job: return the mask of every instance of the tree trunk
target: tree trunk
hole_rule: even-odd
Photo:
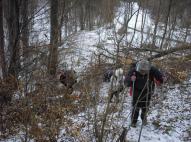
[[[169,20],[169,27],[167,39],[165,45],[167,46],[164,46],[168,49],[170,46],[171,48],[171,43],[170,39],[174,37],[173,36],[175,30],[176,22],[176,18],[177,20],[176,15],[173,19],[172,17],[172,23],[171,20]],[[170,17],[168,18],[170,19]]]
[[[161,8],[161,0],[159,0],[159,5],[157,11],[157,15],[155,19],[155,26],[153,34],[152,45],[154,47],[155,47],[156,39],[157,30],[160,16]]]
[[[9,39],[8,43],[9,57],[10,63],[8,71],[9,74],[17,78],[19,71],[20,66],[19,49],[18,43],[20,34],[19,31],[20,31],[19,18],[19,4],[17,0],[7,0],[8,2],[8,19],[7,23],[8,25]]]
[[[147,9],[143,9],[143,11],[144,15],[142,16],[141,29],[141,38],[140,47],[142,48],[144,37],[144,32],[145,24],[147,16],[148,9],[147,11]],[[145,2],[147,2],[146,5],[148,5],[148,1]],[[148,33],[149,33],[149,32],[148,31]]]
[[[59,29],[58,20],[58,0],[51,0],[51,12],[50,19],[51,23],[49,24],[51,24],[51,28],[50,43],[49,55],[48,70],[50,75],[54,75],[56,74],[56,70],[58,62],[58,50],[57,52],[58,44],[58,27]]]
[[[79,16],[80,20],[80,30],[84,30],[85,28],[85,19],[84,21],[85,17],[84,19],[85,15],[85,14],[84,10],[85,12],[84,8],[85,9],[83,4],[80,4],[80,18]]]
[[[89,0],[88,0],[87,5],[88,19],[87,18],[88,23],[88,27],[90,31],[93,29],[93,25],[92,22],[93,16],[92,12],[93,12],[91,8],[91,4],[93,4],[93,0],[92,2]]]
[[[139,6],[136,17],[134,28],[135,29],[137,28],[137,23],[140,9],[140,6]],[[133,36],[132,37],[129,45],[131,46],[135,35],[136,29],[135,31],[134,29]]]
[[[58,8],[60,8],[59,11],[61,11],[59,15],[60,18],[58,19],[60,19],[59,24],[59,45],[61,45],[62,41],[62,27],[65,19],[64,18],[65,16],[66,2],[65,0],[64,1],[60,1],[60,5],[62,5]]]
[[[74,17],[75,24],[74,22],[75,26],[75,32],[77,32],[78,26],[77,13],[77,8],[74,9],[74,13],[75,17],[74,15],[75,19]]]
[[[6,72],[7,74],[6,69],[5,54],[4,47],[4,37],[3,22],[3,5],[2,1],[4,0],[0,0],[0,79],[1,77],[4,78],[6,77]]]
[[[21,39],[23,43],[24,53],[26,53],[25,50],[28,46],[29,38],[29,31],[28,24],[29,26],[28,22],[29,24],[28,17],[28,0],[22,0],[21,13],[22,27],[21,31],[22,30],[21,32],[22,36],[21,34]],[[27,55],[26,56],[27,58]]]
[[[184,40],[182,40],[186,43],[187,42],[187,38],[189,33],[189,24],[186,28],[185,37],[184,35]]]
[[[165,38],[167,31],[168,22],[170,14],[172,4],[172,0],[170,0],[169,3],[168,10],[165,22],[165,27],[162,39],[160,47],[160,49],[162,49]]]

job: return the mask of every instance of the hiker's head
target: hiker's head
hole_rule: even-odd
[[[149,62],[150,61],[145,60],[141,60],[137,63],[136,67],[136,71],[142,74],[143,75],[147,74],[150,70],[151,66]]]

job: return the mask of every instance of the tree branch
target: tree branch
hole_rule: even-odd
[[[123,48],[121,51],[121,52],[126,53],[130,52],[130,51],[145,52],[149,51],[150,52],[154,52],[158,54],[152,56],[148,58],[148,60],[152,60],[156,58],[159,58],[165,56],[169,54],[171,54],[175,52],[187,50],[191,50],[191,44],[187,44],[177,47],[172,48],[167,50],[162,50],[154,48]],[[190,58],[190,55],[185,55],[185,57]]]
[[[162,51],[162,52],[150,57],[149,59],[148,57],[148,60],[152,60],[156,58],[161,58],[159,57],[166,56],[167,55],[178,51],[189,50],[191,49],[191,44],[187,44],[189,45],[185,45],[178,47],[174,48],[164,51]]]

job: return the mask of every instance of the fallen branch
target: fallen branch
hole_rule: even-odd
[[[185,45],[178,47],[163,51],[162,52],[150,57],[150,58],[147,59],[150,60],[151,60],[162,57],[163,56],[165,56],[172,53],[179,51],[190,50],[191,48],[191,44],[187,44],[189,45]]]
[[[153,52],[158,54],[152,56],[147,59],[150,60],[151,60],[165,56],[169,54],[171,54],[179,51],[190,50],[191,48],[191,44],[185,44],[187,45],[183,45],[181,46],[172,48],[167,50],[163,50],[152,48],[123,48],[121,52],[128,53],[131,51],[144,52]],[[188,58],[186,59],[190,59],[191,57],[190,53],[189,55],[184,56]]]

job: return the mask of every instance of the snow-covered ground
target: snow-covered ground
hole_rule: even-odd
[[[191,132],[191,116],[190,112],[191,104],[191,87],[186,88],[187,91],[183,93],[181,88],[182,86],[177,85],[172,88],[164,88],[163,90],[159,89],[156,93],[158,96],[158,101],[154,101],[151,105],[148,117],[148,125],[144,126],[143,127],[141,135],[141,142],[174,142],[191,141],[190,135],[186,132]],[[113,34],[111,29],[107,30],[102,28],[92,31],[81,31],[74,35],[59,48],[60,52],[59,62],[60,64],[59,68],[63,68],[66,66],[69,68],[74,68],[77,72],[81,72],[87,67],[90,62],[94,61],[95,57],[95,53],[102,52],[97,47],[101,42],[107,50],[114,52],[116,47],[114,46],[114,42],[111,38],[112,34]],[[130,123],[131,103],[131,98],[128,94],[128,88],[126,91],[121,97],[123,101],[122,105],[112,103],[110,107],[114,108],[112,112],[107,116],[113,120],[111,125],[107,126],[110,131],[115,133],[115,136],[108,134],[107,142],[112,141],[112,137],[115,141],[119,135],[122,131],[122,126],[128,129],[126,140],[132,142],[138,141],[139,135],[141,131],[141,122],[140,118],[136,128],[129,127]],[[70,127],[75,130],[77,129],[76,134],[77,138],[81,137],[88,141],[92,140],[91,138],[93,131],[93,126],[88,120],[88,114],[94,115],[92,108],[87,108],[85,111],[77,115],[73,116],[72,120],[75,127],[72,124]],[[102,114],[106,108],[107,102],[108,92],[110,85],[109,83],[103,83],[100,92],[100,97],[99,102],[96,107],[99,113]],[[48,23],[44,21],[40,23],[36,22],[36,31],[42,31],[39,33],[35,33],[33,40],[39,42],[40,40],[47,41],[47,37],[49,40],[49,35],[47,32],[49,29]],[[73,141],[79,141],[81,140],[66,136],[66,131],[64,127],[60,132],[60,142]],[[135,44],[140,42],[141,33],[136,32],[135,39]],[[148,15],[146,23],[147,31],[152,22]],[[140,16],[138,16],[138,21],[137,28],[140,29],[142,11],[140,11]],[[134,27],[134,23],[136,18],[136,13],[128,24]],[[7,140],[7,142],[13,142],[20,141],[17,138]],[[114,30],[118,30],[122,25],[115,23],[116,29]],[[119,22],[123,23],[123,17],[121,17]],[[134,31],[130,30],[130,35],[131,37]],[[135,2],[135,12],[138,7]],[[80,129],[74,128],[78,125]],[[123,9],[121,6],[121,12]],[[43,30],[40,28],[41,26]]]
[[[174,89],[165,88],[166,92],[165,92],[160,89],[155,93],[158,94],[158,101],[155,100],[152,104],[150,108],[148,119],[148,125],[143,127],[140,140],[143,142],[175,142],[190,141],[189,136],[186,132],[190,131],[191,117],[189,110],[191,107],[191,95],[190,88],[187,88],[187,94],[183,95],[181,91],[181,87],[175,86]],[[92,31],[82,31],[76,34],[67,42],[61,47],[60,58],[60,68],[65,62],[69,68],[73,68],[79,72],[83,71],[95,57],[93,53],[104,52],[97,48],[100,43],[107,49],[112,52],[115,52],[116,48],[114,45],[114,41],[111,37],[113,36],[113,29],[107,29],[102,28]],[[114,104],[113,103],[111,107],[117,108],[115,112],[112,113],[107,117],[115,119],[112,122],[113,125],[109,126],[111,128],[118,134],[120,134],[123,126],[124,127],[128,128],[127,137],[125,138],[129,141],[138,141],[139,136],[141,129],[141,120],[139,120],[137,128],[133,128],[129,127],[130,123],[131,103],[131,98],[126,91],[124,95],[124,102],[122,106]],[[73,118],[74,123],[79,125],[84,124],[84,128],[79,131],[80,135],[85,135],[91,136],[93,127],[89,123],[87,116],[92,110],[88,107],[86,111],[79,114]],[[109,87],[109,83],[103,83],[100,93],[101,98],[97,106],[97,110],[101,113],[103,113],[106,107],[107,101],[107,96]],[[145,32],[152,29],[153,24],[148,14],[146,20]],[[135,37],[134,44],[140,43],[141,34],[136,31]],[[137,27],[140,31],[141,23],[142,11],[140,10],[138,17]],[[115,23],[115,28],[116,32],[122,25],[118,24],[123,22],[123,16],[121,16],[119,21]],[[134,27],[135,22],[136,18],[136,13],[132,18],[129,23],[129,27]],[[125,10],[121,7],[120,10],[119,16]],[[107,142],[111,141],[112,136],[108,136]],[[138,7],[136,3],[134,7],[136,12]],[[61,138],[63,135],[65,130],[61,130]],[[133,33],[134,32],[130,30],[130,34],[129,40]],[[116,139],[118,135],[115,136],[114,139]],[[145,41],[146,39],[145,35],[144,37]],[[75,141],[75,137],[73,140]],[[91,138],[87,138],[88,140]]]
[[[190,141],[189,136],[187,132],[190,131],[191,117],[189,110],[191,107],[191,96],[190,87],[186,88],[186,93],[181,91],[182,86],[175,85],[170,88],[157,89],[155,99],[152,104],[150,108],[148,119],[148,125],[143,127],[140,140],[144,142],[173,142]],[[114,130],[118,134],[121,132],[122,127],[129,128],[126,139],[130,141],[138,141],[139,136],[141,129],[141,120],[139,120],[137,128],[133,128],[129,127],[130,123],[131,103],[131,98],[126,91],[124,95],[124,101],[123,106],[118,105],[114,103],[110,106],[116,108],[116,110],[108,116],[108,117],[113,119],[112,124],[109,129]],[[87,31],[80,32],[73,38],[76,43],[76,61],[83,58],[83,62],[81,62],[77,67],[77,63],[73,62],[73,66],[76,70],[81,71],[84,67],[88,66],[88,64],[94,56],[93,52],[98,52],[98,49],[96,47],[99,38],[97,30],[89,32]],[[97,107],[98,112],[101,114],[105,111],[107,102],[107,96],[109,88],[110,83],[103,83],[100,92],[101,97]],[[87,108],[87,112],[83,112],[76,116],[74,116],[73,121],[78,124],[83,124],[87,127],[89,122],[87,116],[90,110],[93,114],[93,110]],[[88,128],[84,127],[86,128],[81,129],[79,133],[82,135],[91,135],[87,131]],[[112,43],[105,41],[106,47],[112,47]],[[72,57],[72,53],[67,57],[69,61]],[[106,141],[111,141],[111,135]],[[118,135],[117,135],[114,139],[116,139]],[[90,130],[91,132],[94,130]]]
[[[191,117],[190,110],[191,104],[190,102],[191,98],[190,93],[190,88],[185,89],[189,92],[183,95],[179,88],[182,87],[177,85],[175,88],[170,89],[166,92],[162,92],[162,89],[157,89],[156,96],[151,105],[149,111],[148,120],[148,124],[141,129],[141,121],[140,117],[136,128],[130,127],[131,100],[131,96],[128,95],[128,88],[121,96],[121,101],[119,104],[113,103],[110,106],[112,110],[107,117],[108,125],[105,129],[111,130],[106,141],[110,142],[112,141],[116,141],[120,134],[122,133],[123,127],[127,128],[128,132],[127,133],[126,140],[130,142],[134,142],[138,141],[139,137],[140,136],[140,141],[145,142],[177,142],[190,141],[190,135],[186,132],[190,131]],[[72,117],[74,127],[79,126],[80,130],[78,132],[80,136],[79,137],[87,136],[82,140],[89,141],[93,131],[93,124],[90,124],[93,119],[93,110],[87,107],[86,111]],[[107,103],[107,97],[109,87],[109,83],[103,83],[103,86],[100,91],[100,97],[99,102],[97,105],[97,110],[100,115],[105,111]],[[61,133],[61,139],[60,141],[65,139],[64,134],[64,130]],[[92,120],[88,117],[89,113],[92,115]],[[79,139],[77,140],[73,138],[74,141],[79,141]],[[83,123],[84,127],[80,127]],[[140,135],[141,131],[141,137]]]

